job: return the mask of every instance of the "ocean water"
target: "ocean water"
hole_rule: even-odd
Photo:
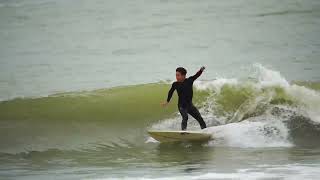
[[[112,0],[0,0],[0,179],[203,179],[319,179],[320,169],[320,0],[286,0],[282,1],[240,0],[221,1],[211,0],[196,1],[192,0],[122,0],[118,1]],[[207,68],[194,85],[194,101],[209,127],[203,131],[213,134],[214,140],[204,143],[185,143],[161,144],[146,134],[148,129],[171,130],[180,130],[181,118],[177,111],[177,94],[167,108],[160,107],[160,102],[165,100],[177,66],[185,66],[190,76],[203,65]],[[199,130],[199,124],[191,117],[188,123],[188,130]]]

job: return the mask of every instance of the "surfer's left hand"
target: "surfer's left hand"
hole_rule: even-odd
[[[199,69],[202,71],[204,71],[205,70],[205,66],[203,66]]]
[[[166,107],[168,104],[168,102],[164,101],[166,102],[162,102],[161,105],[162,107]]]

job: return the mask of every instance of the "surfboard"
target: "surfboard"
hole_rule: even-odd
[[[149,130],[148,132],[151,137],[160,142],[170,142],[189,141],[207,141],[211,139],[213,139],[212,138],[211,134],[208,133],[204,133],[196,131],[163,131]]]

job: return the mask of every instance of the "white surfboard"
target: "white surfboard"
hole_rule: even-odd
[[[207,141],[213,138],[210,133],[205,133],[197,131],[164,131],[150,130],[148,132],[150,136],[160,142],[170,142],[189,141]]]

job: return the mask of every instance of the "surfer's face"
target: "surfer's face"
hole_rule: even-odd
[[[176,79],[179,83],[180,82],[184,81],[185,77],[185,75],[183,75],[179,72],[177,70],[176,75]]]

